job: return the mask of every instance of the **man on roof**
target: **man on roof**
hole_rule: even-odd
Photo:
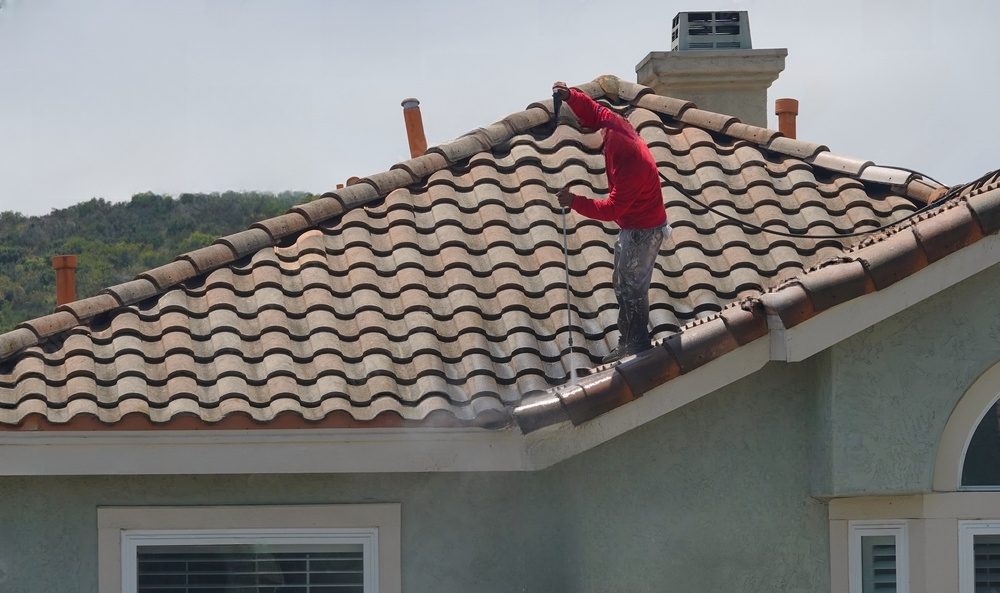
[[[609,194],[605,199],[593,200],[572,193],[567,185],[556,194],[560,205],[592,219],[615,222],[621,229],[614,248],[613,285],[619,309],[617,325],[620,333],[619,345],[603,359],[607,363],[650,349],[649,320],[649,290],[655,261],[661,245],[670,232],[666,217],[657,166],[648,148],[628,121],[613,111],[599,104],[580,90],[568,88],[564,82],[555,82],[552,88],[572,110],[583,127],[599,129],[602,135]]]

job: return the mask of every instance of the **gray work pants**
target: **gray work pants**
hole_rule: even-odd
[[[623,229],[619,234],[615,245],[614,256],[613,286],[619,307],[618,326],[620,333],[619,347],[633,351],[645,349],[650,345],[649,324],[649,291],[653,269],[660,248],[665,238],[669,237],[671,230],[669,225],[665,224],[660,226],[644,229]]]

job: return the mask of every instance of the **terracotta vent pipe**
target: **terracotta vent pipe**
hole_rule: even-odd
[[[798,114],[799,103],[796,99],[788,98],[780,98],[775,101],[775,112],[778,117],[778,126],[779,130],[785,137],[793,139],[796,138],[796,117]]]
[[[411,157],[415,158],[424,154],[427,149],[427,142],[425,136],[419,104],[418,100],[414,98],[407,98],[402,101],[404,119]]]
[[[56,306],[58,306],[75,301],[76,297],[75,278],[77,266],[77,257],[74,255],[61,255],[52,258],[52,265],[56,275]]]

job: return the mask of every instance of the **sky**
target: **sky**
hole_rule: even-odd
[[[324,192],[351,176],[377,173],[409,157],[400,101],[411,96],[419,98],[429,145],[440,144],[548,97],[553,80],[579,84],[606,73],[635,81],[635,67],[649,52],[669,50],[671,20],[678,11],[749,10],[753,48],[788,48],[785,70],[769,91],[769,106],[779,96],[799,99],[798,138],[824,144],[840,154],[918,170],[948,185],[968,181],[1000,166],[998,96],[1000,89],[1000,47],[997,42],[1000,0],[669,0],[593,2],[558,0],[451,1],[229,0],[0,0],[0,209],[38,215],[96,197],[118,202],[144,191],[171,194],[233,190]],[[768,125],[778,127],[771,108]]]

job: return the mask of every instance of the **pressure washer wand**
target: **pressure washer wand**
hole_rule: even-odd
[[[568,237],[567,214],[568,208],[564,208],[562,213],[563,229],[563,242],[565,267],[566,300],[567,322],[567,326],[569,333],[569,350],[572,354],[573,346],[573,330],[571,316],[571,302],[570,281],[568,251]]]
[[[571,313],[571,302],[570,281],[568,251],[568,232],[567,215],[568,207],[564,207],[562,211],[563,241],[565,268],[566,301],[567,323],[569,351],[572,355],[573,347],[573,331]],[[558,91],[553,93],[553,127],[556,128],[559,123],[559,113],[562,103],[562,99]]]

